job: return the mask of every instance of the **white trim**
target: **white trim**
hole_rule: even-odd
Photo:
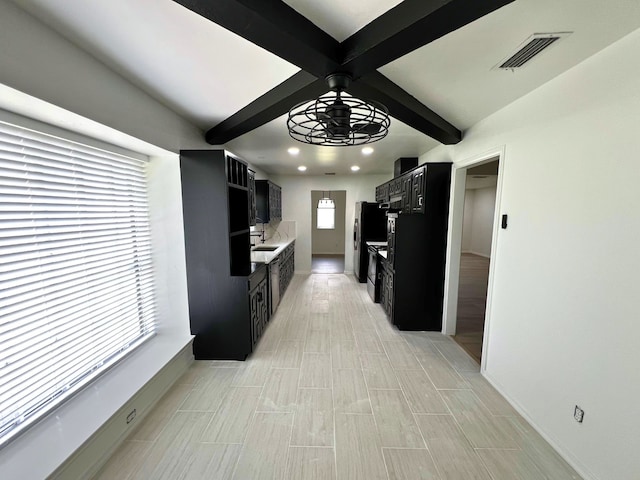
[[[501,202],[506,146],[502,145],[485,152],[455,163],[453,169],[450,202],[445,274],[445,291],[443,303],[443,322],[442,333],[446,335],[454,335],[456,330],[457,307],[462,236],[462,228],[464,209],[466,174],[468,168],[487,162],[497,157],[499,161],[498,178],[496,188],[496,197],[490,259],[494,259],[490,263],[485,316],[485,322],[482,357],[481,362],[481,372],[485,372],[488,359],[489,345],[489,335],[492,293],[496,259],[496,252],[500,222]]]

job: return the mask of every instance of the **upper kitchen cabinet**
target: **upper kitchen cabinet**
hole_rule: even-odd
[[[260,223],[270,223],[272,220],[278,222],[282,220],[282,200],[281,187],[268,180],[255,180],[255,192],[257,216],[256,221]]]
[[[256,226],[257,209],[256,202],[255,179],[255,174],[252,170],[248,170],[248,188],[249,200],[248,199],[249,206],[249,226]]]
[[[426,167],[422,166],[417,168],[411,172],[411,213],[425,213],[425,195],[426,181],[425,179]]]

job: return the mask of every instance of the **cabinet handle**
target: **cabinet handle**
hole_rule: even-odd
[[[423,198],[421,195],[418,199],[418,205],[421,206],[422,206],[423,202]]]

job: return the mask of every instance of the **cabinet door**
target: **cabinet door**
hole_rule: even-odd
[[[390,216],[387,220],[387,258],[390,265],[393,266],[395,257],[395,233],[396,219]]]
[[[411,197],[413,181],[413,176],[410,174],[401,177],[401,188],[402,204],[401,209],[403,214],[410,214],[412,209],[411,206]]]
[[[256,208],[256,202],[255,179],[255,173],[249,169],[248,178],[249,200],[249,225],[254,226],[256,225],[256,219],[257,215]]]
[[[424,200],[425,190],[425,168],[423,167],[418,169],[412,173],[412,184],[411,197],[412,213],[425,213],[425,204]]]

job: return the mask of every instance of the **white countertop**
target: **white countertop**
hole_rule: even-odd
[[[268,264],[281,253],[283,252],[285,248],[295,241],[295,237],[284,241],[273,241],[267,240],[264,244],[260,243],[256,245],[257,247],[264,246],[277,246],[278,248],[273,251],[251,251],[251,262],[256,262]]]

